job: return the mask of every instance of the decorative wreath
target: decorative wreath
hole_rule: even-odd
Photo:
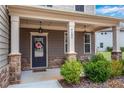
[[[38,41],[35,45],[36,48],[38,49],[42,48],[42,44],[39,42]]]

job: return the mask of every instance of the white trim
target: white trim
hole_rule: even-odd
[[[85,33],[84,34],[84,54],[91,54],[91,50],[92,52],[91,47],[92,47],[91,42],[91,33]],[[87,35],[85,34],[90,35],[90,43],[85,43],[85,35]],[[85,52],[85,44],[90,44],[90,52],[86,53],[88,52]]]
[[[68,35],[67,34],[66,36],[67,32],[64,32],[64,53],[65,55],[68,51],[68,41],[66,43],[66,39],[67,41],[68,39]],[[66,49],[66,45],[67,44],[67,52]]]
[[[30,32],[30,59],[31,65],[31,69],[35,69],[38,68],[36,69],[41,68],[47,68],[48,66],[48,33],[42,33],[34,32]],[[35,67],[32,68],[32,36],[46,36],[46,66],[44,67],[37,67],[33,68]]]

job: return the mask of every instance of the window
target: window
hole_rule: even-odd
[[[75,5],[75,9],[76,11],[80,11],[84,12],[84,5]]]
[[[100,43],[100,48],[103,48],[103,43]]]
[[[52,5],[47,5],[47,7],[52,7]]]
[[[103,35],[103,33],[100,34]]]
[[[108,32],[105,32],[105,36],[107,33]]]
[[[67,53],[67,47],[68,49],[67,44],[68,44],[67,39],[67,32],[64,32],[64,53]]]
[[[90,54],[91,52],[91,33],[85,33],[84,36],[84,53],[86,54]]]

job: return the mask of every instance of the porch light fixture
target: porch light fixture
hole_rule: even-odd
[[[40,24],[39,33],[43,33],[43,30],[41,26],[42,22],[40,20]]]

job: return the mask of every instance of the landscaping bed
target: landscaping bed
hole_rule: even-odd
[[[72,60],[74,59],[66,60],[65,62],[62,66],[60,70],[60,74],[62,75],[64,79],[60,80],[59,81],[63,88],[124,88],[124,60],[114,60],[108,61],[103,55],[99,53],[100,54],[93,55],[90,60],[86,62],[82,62],[78,60]]]
[[[74,84],[68,83],[64,80],[65,79],[59,80],[59,82],[63,88],[124,88],[124,76],[119,76],[117,77],[112,79],[108,79],[106,82],[102,83],[94,83],[87,78],[85,77],[80,78],[80,83],[78,84],[76,84],[72,83]]]

